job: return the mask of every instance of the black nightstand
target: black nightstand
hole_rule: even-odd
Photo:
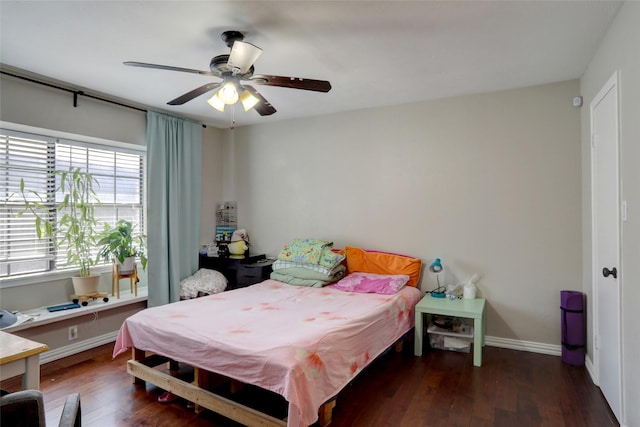
[[[219,271],[227,278],[228,284],[227,290],[231,290],[240,287],[238,279],[238,274],[241,266],[253,264],[260,260],[266,259],[266,255],[263,254],[250,256],[239,259],[227,257],[211,257],[201,254],[199,256],[199,268],[205,268]]]
[[[269,279],[272,268],[273,260],[264,259],[250,264],[241,264],[238,269],[237,274],[237,286],[242,287],[249,286],[260,282]]]

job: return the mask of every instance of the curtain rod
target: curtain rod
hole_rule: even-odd
[[[80,90],[75,90],[27,77],[1,70],[0,73],[3,74],[20,79],[52,88],[68,92],[73,94],[73,106],[78,108],[78,96],[85,96],[85,97],[116,105],[127,108],[147,113],[146,109],[141,108],[126,104],[108,99],[88,94]],[[206,128],[206,125],[202,124],[202,128]]]

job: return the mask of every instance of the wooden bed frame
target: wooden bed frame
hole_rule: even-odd
[[[286,427],[288,421],[279,419],[209,391],[211,373],[205,370],[194,367],[194,382],[188,382],[156,369],[159,365],[168,364],[173,367],[175,363],[166,357],[153,354],[148,356],[144,350],[132,348],[132,359],[127,362],[127,371],[133,378],[134,384],[143,384],[147,382],[194,403],[197,412],[205,408],[249,427]],[[336,398],[334,397],[319,407],[319,426],[326,427],[331,423],[333,409],[336,405]],[[412,332],[410,331],[392,346],[398,352],[402,350],[403,341]],[[234,388],[241,387],[241,383],[231,379],[232,393]]]
[[[163,356],[155,355],[146,356],[146,351],[132,348],[132,359],[127,362],[127,371],[133,378],[134,384],[143,384],[147,382],[196,404],[196,412],[205,408],[249,427],[265,426],[270,427],[287,427],[286,419],[282,420],[261,412],[217,394],[208,390],[209,385],[210,372],[194,367],[194,381],[191,383],[156,369],[159,365],[173,363],[170,359]],[[327,426],[331,421],[332,411],[336,404],[335,398],[321,405],[319,412],[319,422],[321,426]],[[237,390],[241,383],[232,380],[232,389]]]

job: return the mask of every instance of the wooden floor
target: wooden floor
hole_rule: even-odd
[[[413,356],[411,345],[405,345],[401,353],[391,351],[376,360],[340,393],[333,415],[332,427],[375,426],[503,426],[507,427],[554,426],[619,426],[604,399],[584,368],[566,365],[557,357],[485,346],[482,368],[473,368],[471,354],[432,350],[420,358]],[[41,366],[41,388],[45,397],[47,424],[56,426],[67,394],[78,391],[81,395],[83,425],[92,427],[137,426],[239,426],[235,423],[207,411],[196,415],[182,400],[167,404],[158,403],[156,399],[162,391],[152,386],[135,386],[126,372],[127,354],[111,359],[112,345],[106,345],[89,351]],[[279,397],[258,395],[249,389],[244,398],[272,407],[274,414],[287,410]],[[19,390],[19,378],[2,382],[2,389]]]

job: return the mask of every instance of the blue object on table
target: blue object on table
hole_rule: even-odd
[[[75,303],[66,303],[68,304],[64,304],[53,306],[46,307],[49,312],[54,312],[66,310],[71,309],[79,308],[81,307],[79,304]]]

